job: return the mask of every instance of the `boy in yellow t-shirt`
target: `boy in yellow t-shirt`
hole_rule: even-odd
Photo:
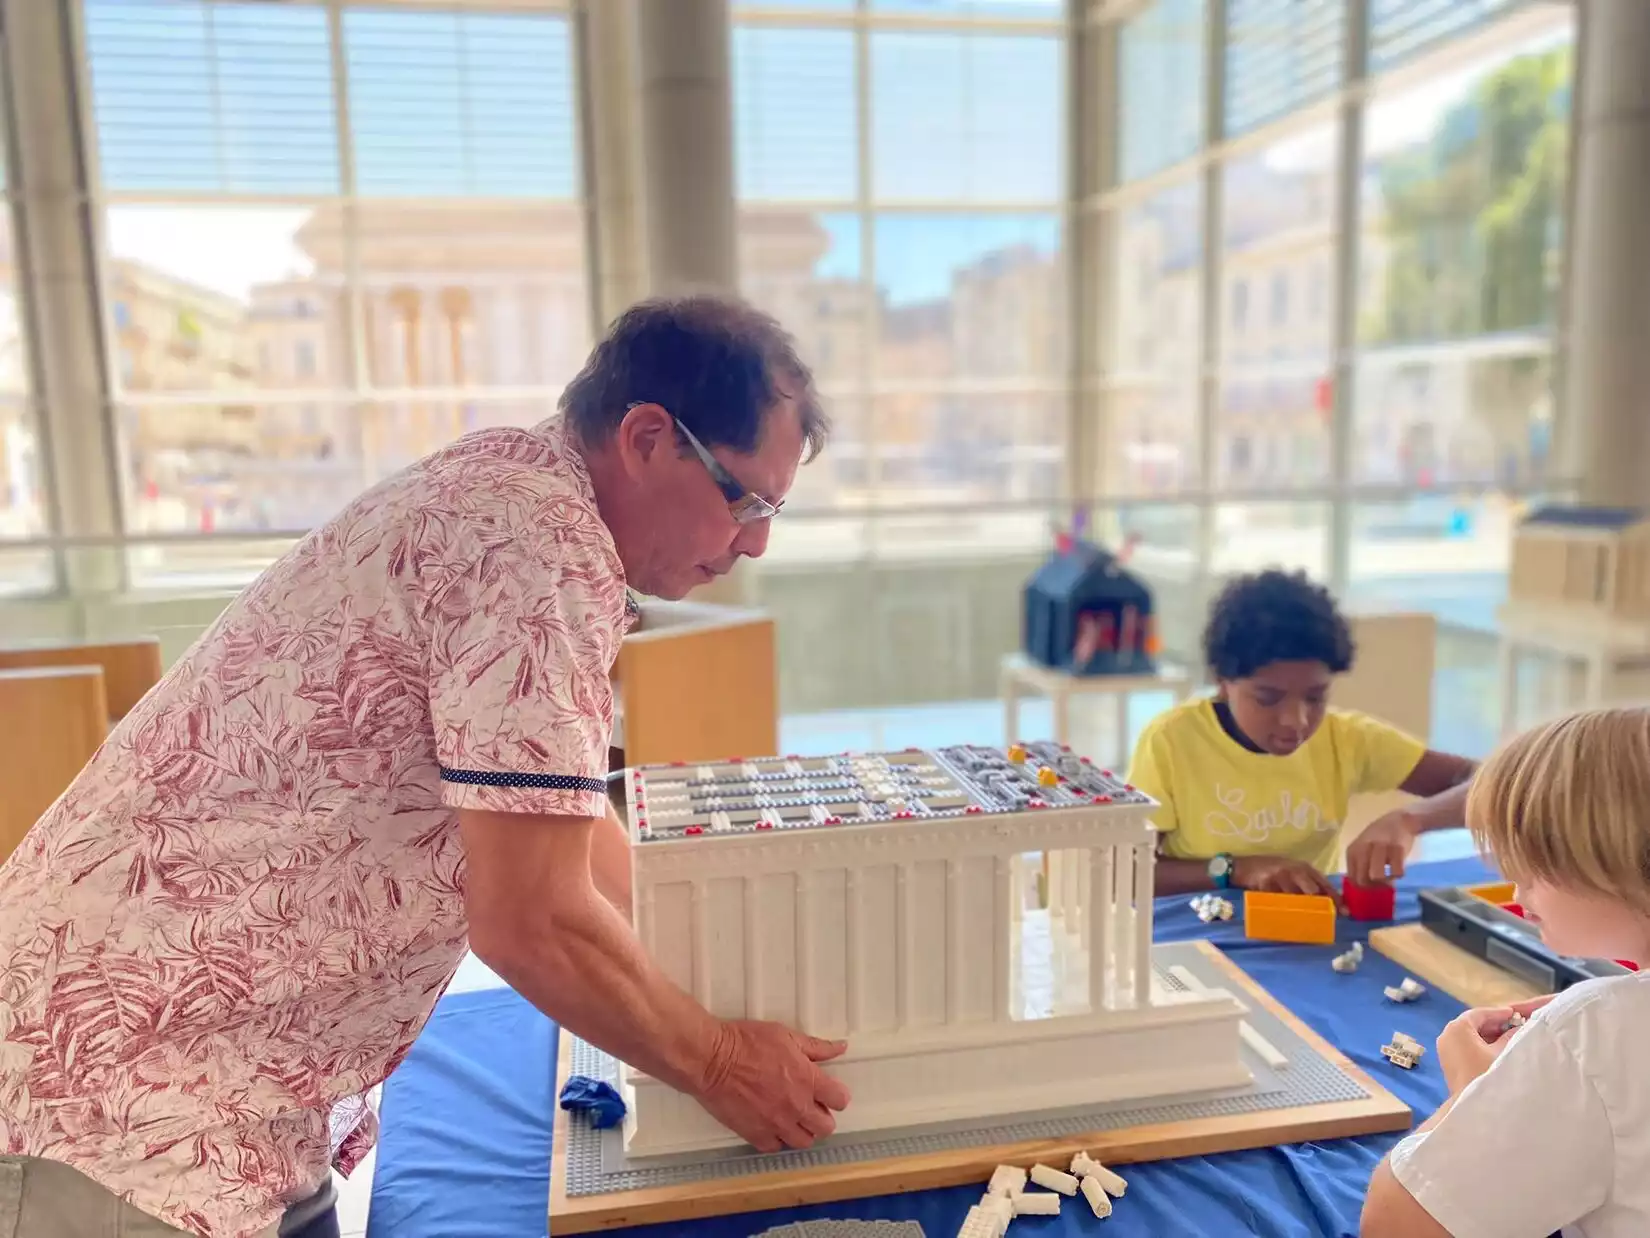
[[[1329,706],[1332,679],[1351,669],[1355,652],[1349,627],[1327,591],[1302,574],[1271,570],[1232,580],[1214,603],[1204,634],[1204,653],[1218,687],[1215,696],[1183,703],[1153,720],[1138,741],[1129,781],[1162,804],[1153,819],[1160,835],[1156,883],[1159,895],[1222,888],[1335,894],[1325,875],[1334,865],[1351,795],[1400,789],[1424,798],[1371,824],[1349,848],[1347,871],[1356,883],[1371,884],[1399,876],[1414,839],[1424,830],[1461,825],[1473,761],[1428,749],[1424,743],[1379,720]]]

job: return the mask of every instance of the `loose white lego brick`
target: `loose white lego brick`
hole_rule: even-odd
[[[1004,1229],[995,1217],[984,1212],[979,1206],[971,1208],[957,1234],[957,1238],[1003,1238]]]
[[[1003,1196],[986,1193],[977,1205],[978,1209],[993,1219],[999,1225],[999,1232],[1006,1232],[1015,1215],[1013,1196]]]
[[[1016,1216],[1032,1215],[1041,1216],[1059,1215],[1062,1201],[1062,1195],[1050,1192],[1024,1192],[1013,1196],[1013,1205]]]
[[[1246,1044],[1259,1055],[1266,1064],[1276,1070],[1285,1068],[1289,1063],[1286,1055],[1262,1035],[1245,1020],[1239,1024],[1240,1035]]]
[[[1026,1170],[1018,1166],[1008,1165],[999,1165],[994,1171],[987,1185],[988,1194],[1010,1197],[1023,1192],[1028,1178]]]
[[[1030,1181],[1038,1185],[1067,1196],[1074,1196],[1078,1189],[1078,1181],[1075,1176],[1040,1163],[1033,1166],[1029,1174]]]
[[[1396,1003],[1402,1003],[1412,1000],[1408,994],[1398,986],[1384,986],[1383,992],[1387,999]]]
[[[1121,1197],[1126,1191],[1126,1184],[1125,1180],[1092,1158],[1084,1151],[1080,1151],[1073,1156],[1070,1168],[1072,1174],[1085,1179],[1092,1177],[1099,1181],[1103,1190],[1115,1197]]]
[[[1122,1177],[1100,1164],[1096,1163],[1090,1176],[1096,1179],[1107,1194],[1115,1198],[1123,1197],[1127,1188],[1127,1183]]]
[[[1113,1208],[1110,1197],[1106,1193],[1098,1178],[1094,1176],[1084,1176],[1081,1181],[1081,1191],[1096,1217],[1103,1219],[1111,1215]]]
[[[1424,1046],[1418,1041],[1403,1032],[1395,1031],[1392,1036],[1390,1042],[1393,1046],[1414,1054],[1418,1056],[1423,1055],[1425,1051]]]
[[[1423,995],[1426,991],[1425,987],[1411,977],[1405,977],[1399,987],[1409,1000],[1413,1000]]]

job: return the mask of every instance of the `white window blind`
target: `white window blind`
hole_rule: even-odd
[[[1204,53],[1207,25],[1207,0],[1161,0],[1125,24],[1120,33],[1119,71],[1120,177],[1125,181],[1143,177],[1194,155],[1202,144],[1205,91]]]
[[[1345,0],[1228,0],[1225,100],[1226,132],[1232,135],[1244,133],[1331,93],[1339,85],[1344,61]]]
[[[1376,70],[1389,68],[1442,40],[1465,32],[1521,4],[1525,0],[1370,0],[1370,66]]]

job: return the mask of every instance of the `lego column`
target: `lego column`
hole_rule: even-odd
[[[1646,348],[1645,325],[1650,319],[1650,245],[1645,241],[1644,222],[1650,215],[1650,75],[1650,3],[1587,0],[1576,7],[1578,24],[1569,217],[1565,230],[1569,246],[1563,336],[1567,350],[1562,425],[1566,429],[1564,474],[1580,479],[1582,501],[1607,505],[1643,506],[1650,474],[1650,413],[1643,396],[1650,387],[1650,348]]]
[[[1093,848],[1088,852],[1090,900],[1087,923],[1089,1009],[1091,1013],[1098,1014],[1110,1004],[1109,978],[1111,971],[1112,938],[1115,924],[1113,895],[1114,885],[1113,873],[1116,849],[1108,846]]]
[[[1153,974],[1151,955],[1154,927],[1154,887],[1155,843],[1143,842],[1132,847],[1132,863],[1134,890],[1134,925],[1133,998],[1136,1007],[1143,1008],[1151,1005],[1151,985]]]
[[[84,140],[80,131],[82,104],[74,70],[77,60],[69,6],[37,0],[0,0],[0,22],[4,29],[4,68],[14,109],[13,195],[21,209],[16,261],[32,274],[33,346],[37,356],[35,408],[43,429],[48,492],[58,531],[67,538],[113,539],[122,532],[118,454],[112,416],[105,399],[109,385],[96,278],[96,244]],[[68,590],[78,598],[117,592],[123,585],[121,554],[115,544],[73,550],[65,557]]]

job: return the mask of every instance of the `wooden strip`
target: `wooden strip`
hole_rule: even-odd
[[[1369,941],[1372,948],[1414,974],[1418,978],[1469,1006],[1502,1006],[1544,995],[1544,990],[1531,982],[1472,954],[1435,933],[1421,923],[1408,923],[1370,931]]]
[[[1207,941],[1194,944],[1229,977],[1231,991],[1272,1011],[1311,1047],[1369,1091],[1363,1100],[1336,1102],[997,1145],[982,1146],[671,1185],[569,1199],[566,1190],[567,1113],[558,1109],[555,1117],[550,1205],[550,1231],[559,1235],[693,1219],[985,1182],[997,1164],[1065,1164],[1079,1150],[1113,1165],[1405,1130],[1411,1125],[1410,1110],[1287,1009]],[[556,1095],[571,1071],[571,1041],[564,1035],[559,1042]]]

